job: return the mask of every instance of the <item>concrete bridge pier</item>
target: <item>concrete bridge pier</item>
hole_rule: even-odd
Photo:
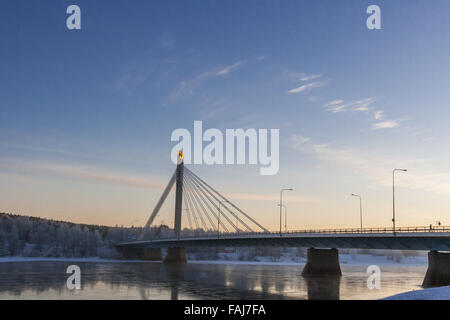
[[[325,276],[309,276],[305,277],[305,279],[307,286],[308,300],[340,300],[340,282],[342,277],[339,275],[333,275],[329,276],[327,275]]]
[[[430,251],[428,254],[428,267],[422,286],[425,287],[430,287],[445,286],[450,285],[450,253],[445,253],[434,251]]]
[[[183,247],[170,247],[167,249],[167,253],[164,260],[164,263],[173,264],[180,264],[187,263],[186,253],[186,249]]]
[[[341,276],[342,274],[339,263],[338,254],[338,249],[323,249],[309,248],[307,252],[307,262],[303,270],[302,275],[305,276]]]

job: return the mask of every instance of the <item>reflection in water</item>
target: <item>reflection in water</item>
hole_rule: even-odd
[[[305,279],[307,287],[308,299],[313,300],[339,300],[339,295],[341,276],[332,276],[322,277],[306,276]]]
[[[382,267],[381,290],[368,290],[366,283],[367,279],[366,266],[354,267],[343,267],[343,277],[333,278],[301,277],[302,266],[210,264],[191,264],[176,266],[149,262],[137,263],[121,262],[123,263],[48,262],[16,262],[0,263],[0,299],[375,299],[402,292],[419,288],[427,266],[411,267]],[[66,267],[75,263],[81,267],[82,290],[68,290],[66,286]]]
[[[180,283],[185,279],[186,265],[184,264],[178,265],[178,266],[170,264],[171,265],[165,265],[164,271],[165,269],[166,273],[166,278],[170,286],[171,293],[170,298],[172,300],[178,300]]]

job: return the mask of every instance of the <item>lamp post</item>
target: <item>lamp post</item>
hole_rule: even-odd
[[[360,206],[360,228],[362,234],[363,225],[362,227],[362,199],[360,195],[354,194],[352,192],[351,196],[357,197],[359,198]]]
[[[284,207],[285,213],[285,233],[287,233],[287,207],[286,205],[282,205],[283,209]],[[280,206],[280,205],[281,204],[277,205]]]
[[[280,207],[280,238],[282,235],[282,205],[283,207],[282,202],[282,197],[283,191],[293,191],[293,189],[292,188],[289,188],[285,189],[281,189],[280,192],[280,205],[279,203]]]
[[[393,169],[392,175],[393,187],[392,192],[393,190],[393,216],[392,220],[393,224],[393,234],[396,235],[395,222],[395,172],[398,171],[407,172],[407,169]]]

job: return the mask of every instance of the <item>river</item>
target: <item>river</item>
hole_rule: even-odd
[[[0,299],[377,299],[407,291],[419,289],[427,267],[423,265],[404,266],[400,265],[391,265],[381,266],[380,289],[368,289],[366,266],[341,266],[343,274],[340,278],[305,279],[301,275],[302,265],[276,265],[192,263],[182,266],[168,266],[161,263],[149,262],[98,262],[45,261],[0,262]],[[81,290],[69,290],[66,283],[69,276],[66,272],[68,265],[79,265],[81,272]]]

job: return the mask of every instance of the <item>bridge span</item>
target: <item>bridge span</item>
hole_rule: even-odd
[[[294,231],[283,233],[225,234],[196,237],[158,239],[118,243],[117,247],[152,248],[183,247],[256,247],[266,246],[279,247],[335,248],[381,249],[396,250],[416,250],[439,251],[450,251],[450,227],[440,227],[436,230],[425,227],[398,228],[394,236],[392,229],[387,228],[365,229],[346,229],[307,231]]]
[[[438,251],[450,251],[450,227],[431,227],[385,228],[310,230],[283,232],[276,233],[270,232],[259,223],[189,169],[184,168],[183,155],[180,150],[177,167],[162,195],[151,214],[137,241],[117,243],[116,248],[127,258],[154,260],[162,260],[162,249],[166,248],[167,253],[163,262],[170,263],[186,263],[186,248],[193,247],[258,247],[263,246],[286,247],[308,247],[307,261],[302,274],[306,276],[341,275],[338,254],[338,248],[382,249],[395,250],[427,250],[429,265],[423,284],[425,286],[450,285],[450,254]],[[174,237],[165,239],[149,239],[148,231],[170,191],[176,184],[174,230]],[[185,209],[187,221],[191,230],[203,229],[208,236],[185,237],[182,231],[182,213]]]

